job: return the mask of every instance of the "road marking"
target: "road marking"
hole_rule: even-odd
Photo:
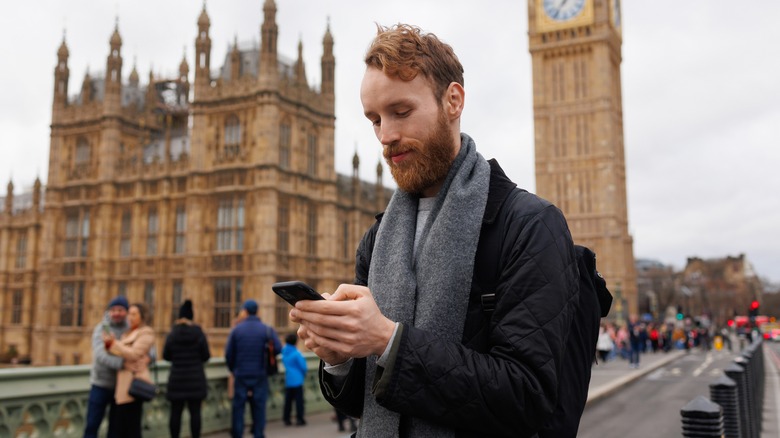
[[[709,352],[706,357],[704,362],[693,372],[693,377],[698,377],[713,361],[713,356],[711,352]]]

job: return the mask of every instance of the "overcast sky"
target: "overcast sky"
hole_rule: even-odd
[[[743,4],[724,0],[624,1],[622,82],[628,193],[629,226],[636,258],[652,258],[681,269],[689,257],[722,257],[744,253],[759,275],[780,283],[780,58],[776,43],[780,40],[780,1],[758,0]],[[361,157],[361,176],[373,182],[380,149],[368,121],[363,118],[358,92],[363,71],[362,56],[375,31],[374,21],[387,25],[406,21],[434,33],[454,47],[465,68],[466,107],[461,128],[475,139],[478,149],[486,158],[497,158],[512,179],[531,191],[535,190],[530,56],[527,35],[527,2],[519,0],[396,0],[388,3],[359,0],[277,0],[280,54],[294,59],[301,40],[310,84],[319,84],[323,36],[329,19],[336,60],[336,167],[340,173],[351,173],[351,158],[356,149]],[[174,77],[185,52],[192,71],[197,21],[203,2],[195,0],[40,0],[5,2],[0,19],[0,197],[10,178],[18,192],[31,186],[37,175],[46,183],[54,65],[64,29],[69,50],[70,94],[78,92],[87,68],[93,76],[103,71],[117,15],[122,42],[124,81],[135,63],[144,86],[150,69],[158,76]],[[259,42],[263,0],[219,0],[206,3],[211,22],[212,69],[221,66],[229,44],[237,37],[240,43]]]

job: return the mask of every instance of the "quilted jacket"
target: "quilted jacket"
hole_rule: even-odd
[[[372,392],[381,406],[402,414],[400,435],[405,436],[403,416],[414,416],[441,423],[455,430],[458,437],[479,436],[533,437],[542,429],[556,408],[567,334],[577,307],[578,290],[578,274],[573,243],[564,216],[554,205],[522,189],[509,180],[495,160],[490,160],[491,174],[489,193],[477,250],[469,304],[461,343],[445,343],[412,326],[399,326],[385,369],[378,369]],[[329,375],[320,370],[322,392],[331,404],[350,415],[360,417],[362,410],[365,374],[365,359],[356,359],[343,386],[335,388]],[[356,284],[366,285],[372,250],[381,214],[357,248]],[[494,311],[488,313],[482,296],[495,293]]]

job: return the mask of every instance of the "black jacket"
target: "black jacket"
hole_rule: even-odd
[[[204,369],[204,363],[210,359],[210,353],[205,334],[199,326],[179,319],[166,339],[163,351],[163,358],[171,363],[166,396],[169,400],[202,400],[206,398],[207,392],[207,384]]]
[[[378,378],[372,391],[381,406],[402,414],[401,436],[405,436],[403,415],[428,419],[455,429],[457,436],[510,436],[515,437],[534,436],[542,429],[556,408],[567,334],[578,305],[578,273],[573,242],[563,215],[554,205],[516,186],[506,176],[495,160],[491,160],[490,188],[477,250],[469,304],[461,344],[453,344],[437,341],[428,333],[411,326],[401,326],[396,336],[386,368],[377,370]],[[357,358],[343,387],[335,389],[329,376],[321,370],[321,386],[326,399],[339,409],[353,416],[361,416],[364,389],[365,360]],[[374,240],[382,215],[361,240],[357,253],[356,284],[366,285]],[[496,298],[495,304],[483,303],[483,295],[494,294]]]

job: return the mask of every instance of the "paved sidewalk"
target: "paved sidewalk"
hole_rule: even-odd
[[[625,385],[647,374],[685,354],[684,351],[674,351],[667,353],[648,353],[641,356],[639,369],[630,368],[628,362],[624,360],[617,359],[604,363],[595,364],[592,369],[592,375],[588,399],[588,403],[594,402],[615,392]],[[331,438],[341,438],[350,436],[350,432],[338,432],[336,423],[332,419],[334,413],[327,412],[307,415],[307,425],[302,427],[292,426],[284,426],[282,422],[278,420],[267,422],[265,433],[267,437],[302,438],[314,437]],[[210,438],[229,438],[229,432],[205,435]],[[245,436],[249,436],[248,432]]]

